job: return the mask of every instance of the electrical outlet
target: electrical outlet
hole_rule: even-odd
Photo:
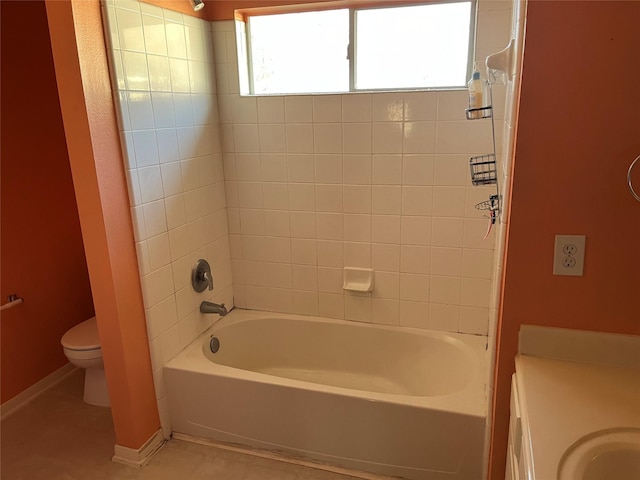
[[[583,276],[584,259],[586,236],[582,235],[555,235],[555,242],[553,271],[553,275]]]

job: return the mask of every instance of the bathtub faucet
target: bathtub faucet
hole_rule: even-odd
[[[203,301],[200,305],[200,312],[206,314],[219,314],[220,316],[224,316],[228,313],[224,303],[220,304],[216,304],[208,301]]]

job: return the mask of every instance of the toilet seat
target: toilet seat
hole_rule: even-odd
[[[100,350],[100,355],[101,353],[100,342],[97,325],[96,317],[93,317],[73,327],[66,332],[61,339],[61,343],[65,350],[76,351],[89,351]],[[98,352],[94,352],[92,358]]]
[[[83,360],[102,359],[102,352],[101,348],[92,349],[84,350],[79,350],[69,349],[63,346],[63,350],[66,356],[70,360]]]

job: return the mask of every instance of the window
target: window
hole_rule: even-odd
[[[268,9],[242,11],[244,21],[238,23],[240,76],[242,94],[336,93],[355,91],[410,89],[436,89],[464,87],[468,79],[475,20],[475,1],[434,1],[425,4],[391,5],[326,9],[317,11],[295,11],[275,13]]]

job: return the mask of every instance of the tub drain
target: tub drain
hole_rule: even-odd
[[[215,337],[211,337],[210,344],[210,349],[212,353],[216,353],[219,350],[220,346],[220,342],[218,338],[214,336]]]

